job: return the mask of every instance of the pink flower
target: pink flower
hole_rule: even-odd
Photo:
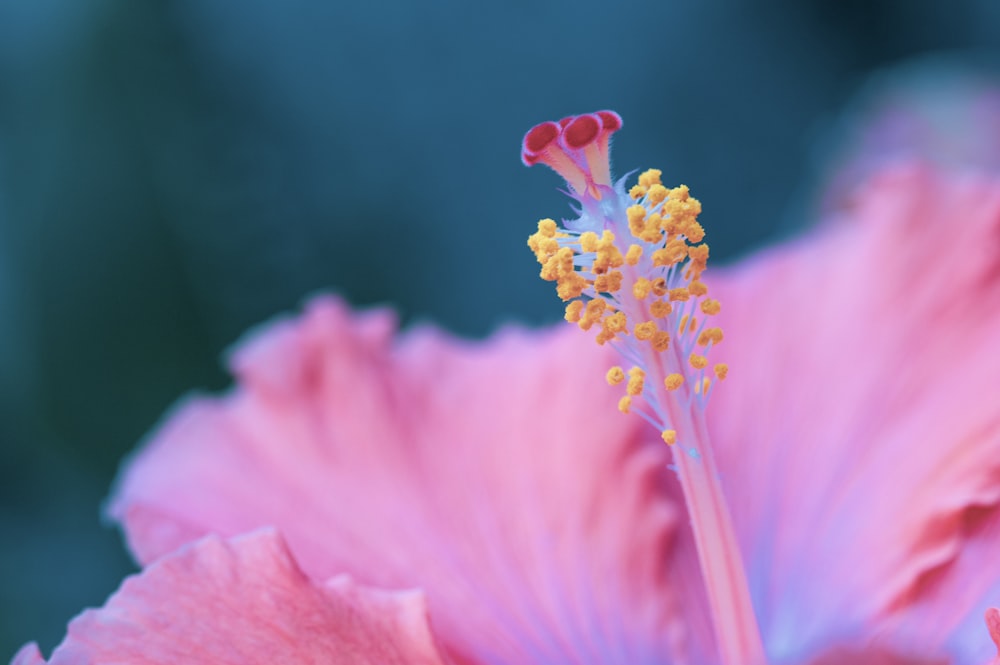
[[[692,663],[950,663],[983,665],[1000,649],[1000,611],[986,609],[1000,597],[1000,354],[992,352],[1000,329],[1000,180],[973,173],[940,172],[914,165],[892,167],[875,177],[815,233],[705,281],[697,203],[684,189],[658,191],[659,173],[648,172],[632,197],[610,180],[607,138],[621,120],[606,112],[536,127],[526,138],[525,160],[549,163],[565,174],[583,215],[560,226],[543,220],[532,245],[563,297],[606,304],[571,306],[566,316],[597,333],[605,346],[570,326],[539,334],[509,328],[485,343],[465,343],[426,328],[395,336],[395,322],[383,311],[354,315],[338,300],[319,297],[300,318],[272,323],[238,348],[231,360],[238,386],[221,398],[194,397],[179,406],[126,466],[109,507],[145,570],[124,584],[105,606],[76,618],[51,663]],[[600,226],[640,247],[638,255],[615,239],[582,237]],[[32,644],[13,659],[19,665],[45,662]],[[663,206],[679,226],[670,231]]]

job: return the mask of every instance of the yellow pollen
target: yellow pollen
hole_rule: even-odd
[[[708,328],[702,331],[697,341],[698,345],[702,346],[706,346],[710,343],[717,344],[721,342],[723,338],[722,328],[714,327],[712,328]]]
[[[657,318],[663,318],[672,312],[672,307],[668,301],[658,300],[650,304],[650,314]]]
[[[693,296],[698,297],[706,295],[708,293],[708,289],[706,285],[702,282],[696,280],[691,282],[688,286],[688,290]]]
[[[683,287],[677,287],[679,288],[669,289],[669,299],[672,301],[686,301],[690,299],[690,294],[687,288]]]
[[[640,277],[635,280],[632,291],[634,296],[637,300],[643,300],[649,295],[652,285],[648,279]]]
[[[721,310],[721,306],[718,300],[710,299],[705,299],[700,306],[702,312],[707,315],[717,315]]]
[[[602,322],[602,329],[598,334],[596,338],[597,343],[601,345],[614,339],[620,333],[627,333],[627,320],[624,312],[615,312],[606,316]]]
[[[614,340],[628,348],[625,355],[645,364],[651,354],[669,350],[673,334],[681,336],[683,349],[695,338],[697,351],[688,354],[687,363],[695,371],[689,382],[694,393],[706,394],[712,382],[726,379],[729,367],[721,362],[710,367],[706,351],[723,340],[722,328],[708,326],[704,318],[721,313],[720,301],[708,298],[709,288],[701,279],[711,253],[698,217],[703,207],[684,184],[671,189],[661,183],[662,171],[651,169],[640,174],[637,184],[628,191],[629,199],[601,211],[583,210],[580,222],[569,226],[594,229],[579,233],[562,228],[554,219],[541,219],[527,243],[540,265],[540,277],[555,283],[558,296],[566,301],[564,318],[586,331],[597,327],[595,338],[600,345]],[[606,371],[608,385],[625,385],[625,394],[617,404],[622,413],[630,413],[633,398],[644,394],[645,372],[637,365],[626,371],[618,365]],[[663,378],[665,389],[673,392],[685,385],[688,370],[682,369]],[[663,440],[672,445],[678,440],[675,430],[662,430]],[[673,302],[697,302],[699,310],[688,311],[686,306],[674,307]],[[609,219],[610,211],[624,209],[624,219]],[[613,227],[624,242],[617,244]]]
[[[595,323],[599,321],[607,305],[604,300],[596,299],[588,302],[585,308],[581,318],[578,324],[581,329],[585,330],[589,330]]]
[[[557,295],[564,301],[579,297],[588,284],[582,276],[575,272],[558,277],[557,288]]]
[[[567,276],[574,272],[573,265],[573,251],[568,246],[560,249],[549,257],[545,262],[541,270],[540,275],[545,281],[555,281],[560,277]]]
[[[687,246],[683,240],[674,239],[669,241],[663,248],[654,251],[652,255],[653,264],[658,267],[662,266],[667,267],[680,263],[687,257]]]
[[[674,445],[677,440],[677,435],[676,431],[671,429],[667,429],[661,433],[662,439],[669,445]]]
[[[646,208],[641,205],[634,205],[626,208],[626,214],[630,230],[634,236],[640,236],[644,227],[644,223],[646,212]]]
[[[646,341],[652,339],[653,335],[658,331],[658,329],[655,323],[651,321],[647,321],[636,325],[633,332],[636,338],[641,341]]]
[[[658,169],[649,169],[640,174],[638,181],[638,185],[648,189],[654,185],[661,184],[662,171]]]
[[[659,213],[653,212],[645,221],[639,237],[644,241],[650,243],[657,243],[661,240],[662,234],[661,226],[662,218]]]
[[[575,323],[580,321],[582,311],[584,303],[580,300],[575,300],[567,304],[565,311],[565,317],[566,321]]]
[[[692,221],[686,226],[684,231],[685,235],[691,242],[698,243],[704,239],[705,231],[703,227],[697,222]]]
[[[538,221],[538,232],[547,237],[555,237],[558,228],[556,222],[552,219],[546,218]]]
[[[626,390],[627,394],[633,396],[641,394],[644,387],[645,372],[640,367],[633,367],[628,371],[629,379]]]
[[[653,336],[651,340],[651,344],[654,350],[659,352],[666,351],[669,347],[670,335],[665,331],[658,330]]]
[[[616,268],[624,265],[624,258],[615,243],[615,235],[606,229],[597,244],[596,251],[596,256],[591,269],[594,274],[603,274],[610,268]]]
[[[583,252],[597,252],[598,238],[595,232],[587,231],[580,235],[579,241]]]
[[[616,292],[621,288],[623,278],[623,274],[619,271],[613,271],[604,275],[598,275],[594,282],[595,291],[611,293]]]
[[[687,251],[689,257],[693,262],[702,264],[706,263],[709,255],[709,248],[707,244],[698,244],[700,245],[689,246]]]
[[[661,184],[653,184],[648,189],[647,194],[647,198],[649,205],[654,206],[660,203],[667,198],[669,194],[669,190]]]

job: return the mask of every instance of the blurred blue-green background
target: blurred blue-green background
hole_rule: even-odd
[[[85,606],[100,604],[132,567],[116,532],[100,524],[99,509],[119,462],[177,396],[194,387],[223,388],[220,352],[251,324],[296,307],[309,292],[335,289],[355,304],[390,303],[406,320],[429,319],[464,335],[481,336],[508,320],[536,323],[557,320],[562,311],[523,243],[539,217],[566,213],[556,175],[519,164],[519,138],[534,122],[610,107],[626,119],[614,149],[618,171],[658,165],[670,181],[684,181],[703,201],[714,257],[730,258],[798,228],[838,132],[840,112],[874,71],[907,58],[944,50],[972,60],[989,60],[1000,44],[1000,5],[994,0],[742,0],[669,0],[617,3],[509,0],[500,3],[312,0],[222,2],[218,0],[0,0],[0,601],[0,659],[33,638],[47,651],[62,637],[66,621]]]

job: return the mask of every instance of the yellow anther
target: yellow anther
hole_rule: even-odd
[[[677,434],[675,430],[669,429],[668,430],[664,430],[661,434],[663,441],[669,445],[674,445],[677,440]]]
[[[653,335],[658,331],[658,329],[655,323],[651,321],[640,323],[635,326],[633,332],[636,338],[641,341],[646,341],[652,339]]]
[[[654,212],[644,221],[639,237],[644,241],[650,243],[659,243],[662,238],[662,233],[661,226],[662,218],[659,213]]]
[[[540,276],[547,281],[555,281],[561,276],[569,274],[574,271],[573,264],[573,252],[569,247],[564,247],[548,258],[541,270]]]
[[[602,322],[602,328],[596,338],[597,343],[601,345],[614,339],[620,333],[627,333],[627,320],[624,312],[615,312],[606,316]]]
[[[640,174],[638,180],[639,186],[649,188],[654,185],[661,184],[662,171],[658,169],[649,169]]]
[[[689,314],[684,314],[681,318],[679,323],[678,330],[678,334],[683,334],[686,328],[687,323],[689,318]]]
[[[689,246],[687,251],[690,259],[695,263],[704,264],[707,262],[709,255],[709,246],[703,243],[698,245]]]
[[[689,362],[692,367],[697,370],[704,369],[707,365],[707,359],[702,355],[696,353],[692,353],[689,358]]]
[[[621,311],[608,315],[605,319],[603,323],[606,329],[607,329],[613,333],[627,332],[627,322],[626,315]]]
[[[695,392],[697,393],[706,394],[711,384],[711,381],[708,377],[703,378],[695,384]]]
[[[679,201],[684,201],[688,200],[689,196],[689,188],[683,184],[679,186],[670,190],[670,198]]]
[[[647,197],[648,205],[654,206],[660,203],[667,198],[669,194],[669,190],[660,184],[653,184],[648,188]]]
[[[646,210],[642,205],[636,205],[628,208],[626,212],[630,231],[633,236],[638,238],[642,238],[646,228],[645,218]]]
[[[704,329],[699,336],[697,342],[701,346],[707,346],[709,343],[716,344],[720,343],[723,339],[723,332],[721,328],[715,327]]]
[[[665,331],[658,330],[653,336],[651,340],[651,344],[654,350],[659,352],[666,351],[669,347],[670,335]]]
[[[664,383],[667,390],[672,391],[676,390],[684,383],[684,376],[678,373],[671,373],[665,378]]]
[[[685,236],[692,242],[697,243],[701,242],[704,238],[705,234],[704,228],[697,222],[692,221],[685,227],[684,232]]]
[[[625,375],[623,369],[617,365],[607,370],[606,379],[609,385],[617,385],[624,381]]]
[[[714,373],[720,381],[725,379],[728,374],[729,369],[728,365],[723,363],[719,363],[714,366]]]
[[[597,250],[598,242],[598,236],[593,231],[588,231],[581,234],[579,239],[582,252],[594,252]]]
[[[566,321],[575,323],[580,321],[583,307],[584,304],[582,300],[575,300],[567,304],[565,311],[565,319]]]
[[[651,282],[653,294],[660,297],[665,296],[668,292],[666,285],[666,278],[660,277],[655,279]]]
[[[637,265],[642,254],[643,250],[642,246],[633,243],[628,249],[625,256],[625,260],[627,264],[633,266]]]
[[[638,204],[627,207],[626,211],[626,216],[631,228],[635,224],[640,224],[644,221],[647,210],[643,205]]]
[[[528,245],[534,253],[538,262],[544,264],[553,254],[559,250],[559,244],[556,239],[545,236],[540,233],[530,235],[528,241]]]
[[[596,251],[596,256],[591,268],[593,274],[602,274],[610,268],[616,268],[624,265],[624,258],[615,243],[615,235],[606,229],[597,244]]]
[[[669,299],[672,301],[687,301],[690,296],[688,289],[684,287],[677,287],[679,288],[669,289]]]
[[[619,271],[613,271],[606,274],[597,276],[594,282],[595,291],[603,293],[614,293],[621,289],[623,277],[623,274]]]
[[[697,325],[697,317],[692,316],[689,324],[688,331],[693,333],[696,329]]]
[[[634,297],[639,300],[644,300],[649,294],[653,284],[647,279],[639,276],[633,285],[632,292]]]
[[[594,299],[587,303],[581,318],[578,324],[581,329],[585,330],[589,330],[593,325],[599,321],[606,307],[605,301],[600,299]]]
[[[629,378],[626,390],[628,395],[635,396],[642,393],[644,386],[645,373],[640,367],[633,367],[628,372]]]
[[[618,403],[618,410],[625,414],[629,413],[630,405],[631,407],[632,397],[627,395],[621,398]]]
[[[646,188],[640,185],[635,185],[629,190],[629,194],[633,199],[637,200],[643,197],[646,193]]]
[[[708,292],[708,288],[703,282],[695,280],[688,284],[688,290],[693,296],[698,297],[705,296]]]
[[[538,221],[538,233],[546,237],[553,238],[556,234],[558,228],[556,222],[549,218]]]
[[[721,310],[721,306],[718,300],[710,299],[705,299],[700,306],[702,312],[707,315],[717,315]]]
[[[654,266],[663,266],[668,267],[681,262],[687,257],[687,246],[683,240],[674,239],[668,242],[664,247],[653,252],[652,257]]]
[[[588,284],[586,280],[576,272],[573,272],[558,278],[557,289],[557,295],[564,301],[579,297]]]
[[[668,315],[672,312],[672,307],[668,301],[658,300],[650,304],[650,313],[653,317],[662,318]]]

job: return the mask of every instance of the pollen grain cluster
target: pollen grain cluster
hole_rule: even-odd
[[[559,223],[546,217],[527,241],[541,267],[541,279],[555,283],[557,295],[565,302],[565,318],[585,331],[594,331],[597,344],[612,344],[632,368],[613,367],[606,376],[609,385],[627,384],[618,408],[625,413],[637,409],[634,400],[641,396],[653,413],[641,412],[649,421],[662,426],[664,440],[672,444],[679,436],[666,425],[670,419],[662,402],[668,392],[692,403],[704,405],[713,380],[724,380],[729,368],[722,364],[710,365],[709,351],[723,340],[723,329],[709,322],[722,310],[719,301],[708,297],[709,288],[702,280],[710,256],[704,229],[698,220],[702,206],[685,185],[669,188],[661,182],[661,170],[651,169],[640,174],[636,183],[626,190],[625,181],[612,182],[607,162],[608,136],[622,125],[619,117],[607,111],[539,125],[526,135],[521,154],[526,164],[545,163],[565,177],[579,206],[579,218]]]

